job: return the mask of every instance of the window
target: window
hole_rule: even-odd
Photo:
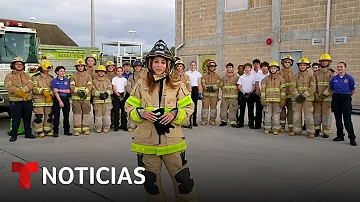
[[[272,5],[272,0],[225,0],[225,11],[229,11],[244,10],[250,8],[256,8],[261,7],[268,6]]]

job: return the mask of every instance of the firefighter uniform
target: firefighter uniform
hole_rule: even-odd
[[[53,116],[52,110],[53,102],[53,92],[51,88],[51,83],[54,77],[50,75],[49,72],[52,71],[53,67],[49,61],[44,60],[40,62],[39,73],[32,76],[32,81],[34,85],[33,92],[34,96],[33,97],[33,110],[35,115],[35,119],[33,121],[33,126],[34,130],[40,138],[44,137],[45,135],[49,136],[53,136],[52,128]]]
[[[104,75],[102,76],[98,75],[94,80],[93,78],[92,90],[93,100],[95,115],[95,132],[99,133],[103,132],[105,133],[109,132],[111,123],[111,117],[110,115],[112,107],[112,103],[111,94],[113,93],[112,89],[112,85],[110,81],[110,80],[105,77],[106,70],[106,66],[101,65],[97,67],[96,72],[103,71]]]
[[[284,108],[283,107],[280,116],[280,123],[281,127],[280,132],[285,132],[285,128],[286,122],[287,122],[290,135],[294,135],[293,128],[293,115],[292,102],[291,100],[292,96],[290,90],[291,88],[295,87],[295,82],[294,84],[295,76],[295,75],[291,67],[292,66],[294,61],[290,55],[288,55],[283,58],[281,62],[283,66],[279,73],[285,79],[286,91],[286,104]],[[284,67],[284,63],[288,61],[292,62],[289,68]]]
[[[311,71],[308,71],[310,67],[310,61],[306,58],[301,58],[297,64],[298,66],[301,64],[306,64],[307,66],[306,70],[301,70],[299,66],[299,72],[295,76],[295,87],[292,87],[291,90],[293,106],[293,122],[294,126],[293,130],[294,134],[289,135],[301,135],[302,129],[302,119],[303,115],[302,112],[304,112],[304,115],[307,133],[309,138],[314,138],[315,131],[314,128],[314,118],[313,113],[314,109],[313,105],[315,88],[315,79]]]
[[[32,96],[33,84],[31,79],[29,75],[24,72],[25,64],[24,60],[20,57],[15,57],[11,63],[9,67],[13,70],[5,76],[4,82],[9,98],[11,119],[10,142],[13,142],[17,140],[18,130],[20,125],[21,119],[23,119],[25,131],[25,138],[33,139],[37,137],[31,134],[31,128],[32,106]],[[19,65],[22,65],[22,69],[20,69]]]
[[[334,70],[330,69],[329,66],[322,66],[321,61],[327,61],[331,62],[332,60],[330,54],[323,54],[320,58],[321,69],[314,73],[316,84],[316,90],[314,96],[315,96],[314,109],[314,115],[315,129],[316,133],[315,136],[319,136],[321,129],[322,124],[322,132],[324,138],[328,138],[331,133],[331,123],[332,119],[331,108],[332,97],[329,91],[329,83],[331,79],[334,75]]]
[[[92,86],[92,80],[90,75],[86,72],[86,68],[85,61],[80,59],[75,62],[75,67],[77,71],[71,78],[71,83],[70,81],[71,89],[72,108],[73,112],[74,135],[78,136],[82,133],[89,135],[90,133],[90,121],[91,117],[90,113],[91,109],[90,98]],[[79,66],[84,66],[84,71],[79,71]]]
[[[163,74],[159,75],[154,74],[152,69],[148,69],[150,78],[145,74],[141,74],[141,77],[135,86],[126,102],[126,110],[132,120],[137,122],[138,126],[133,133],[134,135],[131,150],[138,154],[138,165],[144,167],[145,171],[141,173],[145,176],[144,187],[146,191],[146,197],[148,202],[163,202],[167,201],[162,187],[161,176],[161,171],[162,163],[164,163],[172,179],[177,201],[182,202],[196,202],[194,186],[194,182],[191,177],[185,153],[186,148],[187,148],[183,131],[180,125],[187,125],[190,117],[194,110],[194,105],[191,98],[190,93],[184,84],[179,79],[173,80],[175,88],[170,88],[167,84],[166,80],[170,78],[169,74],[170,70],[168,67]],[[175,117],[169,124],[165,125],[158,122],[153,122],[143,118],[145,111],[152,111],[157,109],[162,111],[158,117],[162,114],[175,113]],[[172,57],[169,50],[164,42],[160,39],[149,53],[147,57],[147,67],[151,66],[148,61],[149,58],[159,56],[171,60]],[[146,81],[153,78],[156,84],[151,92]]]
[[[282,108],[285,104],[286,94],[286,84],[285,80],[278,72],[280,68],[278,62],[272,61],[269,65],[270,71],[269,69],[270,74],[262,80],[261,85],[261,101],[263,108],[264,113],[265,111],[265,120],[264,122],[265,134],[269,134],[271,130],[274,135],[278,135],[278,133],[281,127],[280,124],[280,115]],[[274,69],[275,66],[275,71],[271,71],[272,67]]]
[[[202,88],[204,89],[202,103],[201,120],[202,118],[201,125],[205,125],[208,123],[209,111],[209,106],[210,108],[210,124],[213,126],[217,125],[216,124],[217,110],[217,103],[219,100],[218,93],[219,95],[220,81],[220,77],[215,71],[216,66],[217,66],[215,61],[209,61],[207,65],[208,69],[208,70],[203,76],[201,80]],[[210,68],[214,68],[211,71]]]
[[[95,71],[96,70],[95,66],[97,62],[96,58],[96,54],[90,54],[85,58],[85,62],[87,66],[87,70],[86,71],[92,78],[93,79],[97,77],[97,75]],[[94,61],[94,64],[89,64],[89,60],[91,57]]]
[[[232,71],[228,70],[228,72],[222,77],[220,81],[221,81],[220,85],[222,92],[222,98],[220,108],[220,116],[221,122],[220,126],[224,126],[227,125],[228,121],[232,127],[236,127],[237,123],[237,118],[236,114],[238,109],[238,103],[237,99],[238,93],[237,81],[239,80],[239,76],[235,73],[234,72],[232,67]]]

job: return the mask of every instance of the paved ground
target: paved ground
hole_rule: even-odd
[[[262,134],[263,130],[237,129],[226,127],[200,126],[194,129],[185,129],[189,148],[188,153],[189,163],[194,180],[199,201],[254,201],[285,202],[290,201],[299,202],[360,201],[360,193],[358,189],[360,185],[360,147],[350,147],[348,140],[341,143],[332,142],[332,138],[328,139],[319,138],[312,140],[305,136],[291,137],[284,134],[278,136]],[[120,185],[91,185],[87,182],[83,185],[76,183],[69,185],[42,185],[42,172],[31,174],[31,190],[19,189],[18,173],[11,173],[11,162],[16,161],[24,162],[29,161],[37,161],[40,167],[50,168],[67,166],[71,167],[80,166],[95,167],[104,166],[120,168],[124,166],[133,169],[137,164],[135,155],[130,152],[131,133],[125,132],[112,132],[108,134],[92,134],[88,136],[71,137],[61,136],[57,139],[51,138],[28,140],[21,137],[14,144],[8,141],[7,131],[9,119],[4,113],[0,118],[0,193],[1,201],[32,201],[144,201],[144,192],[141,185],[128,185],[126,181]],[[163,169],[163,182],[169,201],[175,201],[171,182],[165,169]],[[360,116],[354,116],[355,131],[360,131]],[[104,172],[103,178],[110,177]],[[138,179],[132,174],[133,179]]]

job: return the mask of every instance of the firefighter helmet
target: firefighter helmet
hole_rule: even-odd
[[[10,68],[13,69],[14,69],[16,61],[17,62],[21,62],[25,68],[25,60],[24,62],[23,58],[19,57],[14,57],[10,65]]]
[[[111,66],[115,66],[115,63],[113,61],[110,61],[106,62],[106,66],[105,64],[106,67]]]
[[[326,53],[324,54],[322,54],[319,59],[319,61],[332,61],[332,59],[330,55]]]
[[[175,65],[180,64],[184,65],[183,61],[181,60],[177,60],[175,63]]]
[[[105,66],[101,65],[100,65],[96,68],[95,72],[101,71],[106,72],[107,71]]]
[[[280,66],[278,62],[276,61],[272,61],[269,65],[269,69],[273,66],[277,67],[277,71],[279,71],[280,70]]]
[[[85,59],[85,63],[87,64],[87,60],[90,58],[93,58],[96,66],[96,60],[97,62],[96,57],[98,56],[94,53],[92,53],[88,55]]]
[[[51,71],[53,68],[52,64],[47,60],[42,60],[39,65],[39,68],[40,66],[41,70],[46,71]]]
[[[287,55],[285,56],[281,59],[281,64],[283,64],[285,60],[290,60],[291,62],[291,64],[292,66],[294,61],[291,55]]]
[[[84,70],[86,71],[86,65],[84,60],[83,59],[79,59],[77,60],[76,61],[74,67],[77,69],[78,66],[84,66]]]
[[[217,65],[215,61],[214,60],[210,60],[207,64],[206,66],[209,68],[210,67],[217,67]]]
[[[132,67],[139,66],[143,66],[142,62],[139,60],[135,60],[132,65]]]
[[[170,51],[167,45],[164,41],[160,39],[156,42],[151,50],[145,57],[145,62],[148,67],[151,66],[148,64],[150,58],[154,58],[158,56],[163,57],[169,60],[170,60],[171,63],[170,66],[171,69],[174,65],[175,60]]]
[[[298,61],[297,65],[305,63],[303,64],[306,64],[310,66],[311,63],[310,62],[308,58],[302,57],[304,58],[302,58]]]

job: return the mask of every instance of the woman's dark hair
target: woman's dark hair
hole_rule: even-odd
[[[154,60],[154,58],[149,58],[148,64],[149,70],[147,74],[147,78],[146,83],[148,87],[149,93],[152,93],[155,88],[156,84],[156,82],[153,76],[154,74],[154,72],[152,68],[152,64]],[[175,77],[174,74],[172,74],[170,76],[171,62],[168,58],[167,60],[165,74],[166,72],[166,85],[170,87],[171,89],[175,89],[177,86],[176,84],[175,86],[176,76]]]
[[[60,69],[64,69],[65,72],[65,67],[63,66],[57,66],[55,69],[55,73],[57,74],[58,73]]]
[[[268,67],[269,67],[269,63],[265,61],[261,63],[260,66],[261,68],[265,66]]]
[[[343,64],[346,69],[347,65],[345,62],[344,62],[340,62],[337,64]]]

